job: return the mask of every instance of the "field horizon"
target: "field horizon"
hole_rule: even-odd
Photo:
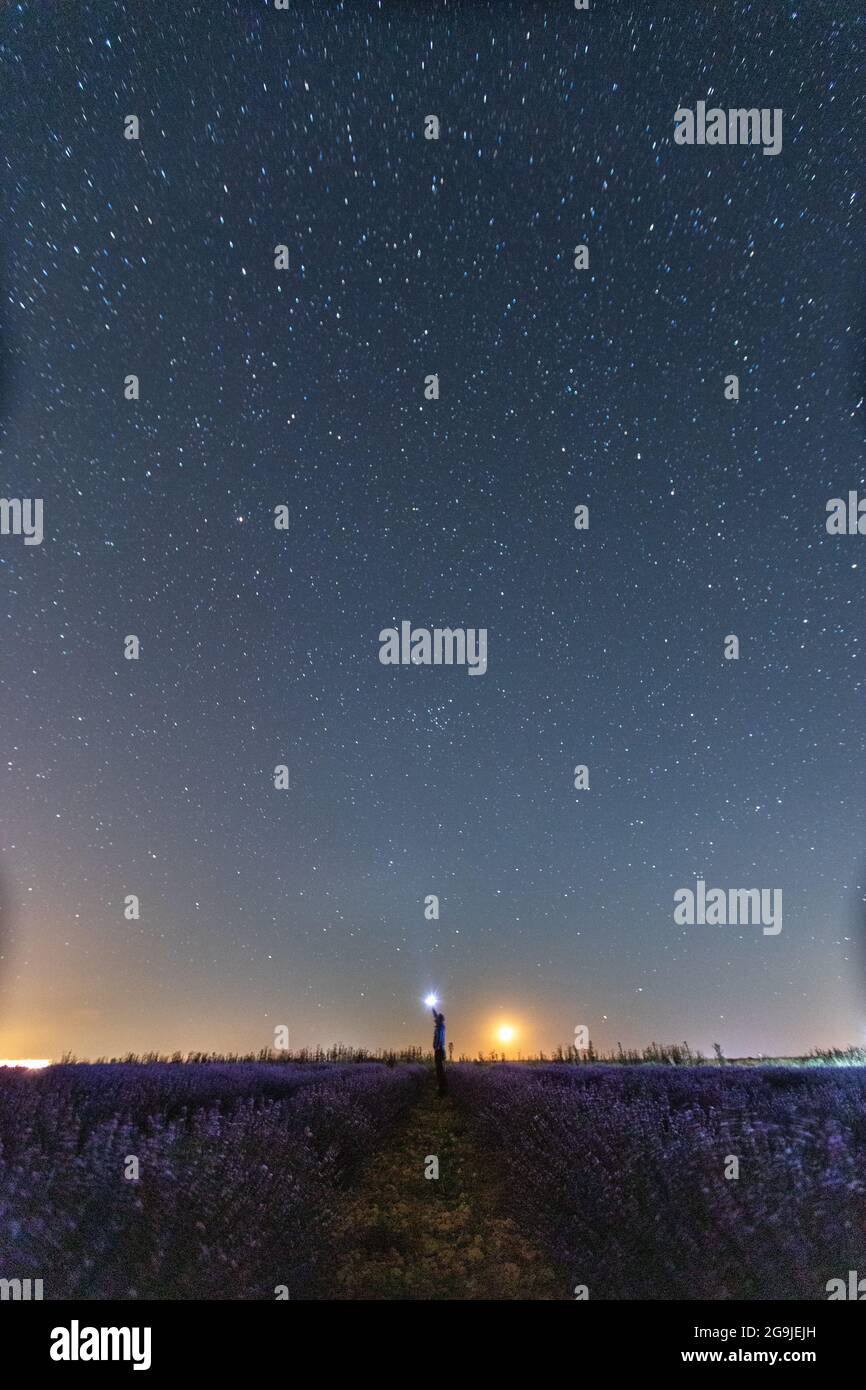
[[[464,1051],[449,1057],[449,1064],[462,1063],[608,1065],[741,1066],[755,1065],[826,1066],[866,1066],[866,1048],[855,1044],[833,1048],[814,1048],[801,1054],[727,1056],[720,1051],[710,1056],[684,1042],[674,1043],[649,1043],[642,1049],[618,1047],[615,1051],[597,1051],[591,1047],[580,1049],[565,1044],[548,1053],[542,1050],[525,1054],[518,1050],[511,1055],[495,1049],[470,1055]],[[385,1048],[374,1049],[337,1043],[290,1049],[264,1048],[254,1052],[187,1051],[157,1052],[131,1052],[86,1057],[67,1052],[56,1058],[39,1059],[39,1066],[119,1064],[144,1065],[155,1063],[182,1064],[201,1063],[348,1064],[365,1062],[433,1064],[434,1055],[431,1047]],[[0,1059],[0,1067],[27,1068],[33,1059]]]

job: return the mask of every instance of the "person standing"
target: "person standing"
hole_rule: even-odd
[[[438,1011],[433,1007],[434,1026],[433,1047],[439,1097],[447,1094],[447,1081],[445,1071],[445,1023],[444,1014]]]

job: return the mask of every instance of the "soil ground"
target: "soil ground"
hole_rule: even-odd
[[[489,1160],[476,1148],[452,1099],[438,1097],[432,1079],[410,1115],[372,1162],[360,1187],[347,1196],[337,1229],[335,1297],[347,1300],[539,1300],[567,1298],[564,1283],[501,1208],[501,1194]],[[439,1178],[424,1177],[430,1155],[438,1158]]]

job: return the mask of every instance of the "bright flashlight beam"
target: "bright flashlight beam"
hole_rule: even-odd
[[[424,1001],[425,1005],[429,1007],[435,1007],[439,1002],[438,996],[432,993],[427,995]]]

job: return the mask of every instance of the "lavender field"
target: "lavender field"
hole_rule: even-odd
[[[475,1134],[502,1166],[512,1209],[574,1286],[584,1284],[595,1299],[823,1299],[829,1279],[866,1265],[866,1068],[775,1068],[510,1066],[456,1068],[452,1089]],[[738,1159],[739,1177],[725,1177],[728,1156]]]
[[[0,1072],[0,1279],[43,1279],[45,1299],[334,1299],[571,1299],[582,1285],[591,1299],[824,1299],[828,1280],[866,1266],[866,1068],[614,1066],[462,1063],[449,1068],[450,1096],[438,1100],[426,1065],[252,1063],[60,1065],[36,1074]],[[437,1181],[424,1174],[431,1154],[440,1162]]]
[[[280,1286],[293,1298],[314,1297],[334,1276],[326,1257],[336,1202],[416,1098],[425,1072],[422,1067],[245,1064],[55,1066],[36,1076],[11,1071],[0,1076],[0,1278],[43,1278],[45,1298],[272,1299]],[[138,1179],[127,1178],[130,1157],[138,1160]]]

